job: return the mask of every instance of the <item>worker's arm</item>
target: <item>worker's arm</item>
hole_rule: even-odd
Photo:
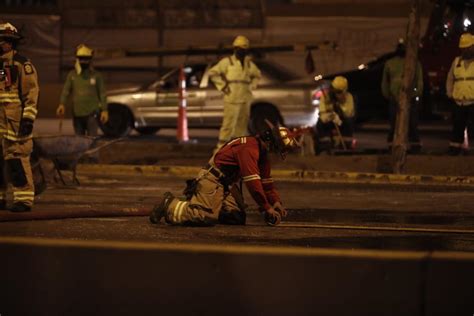
[[[36,70],[32,64],[28,61],[24,63],[21,71],[21,86],[23,110],[22,119],[27,119],[33,121],[36,119],[37,114],[38,110],[37,109],[39,93],[39,87],[37,74]]]
[[[452,98],[454,81],[454,68],[456,65],[458,61],[458,58],[455,58],[447,75],[446,86],[446,93],[449,98]]]
[[[278,192],[275,187],[273,179],[271,176],[271,166],[270,161],[267,156],[261,158],[262,162],[260,164],[261,183],[266,197],[270,204],[273,205],[277,202],[281,203],[281,199]]]
[[[340,109],[343,115],[343,117],[347,118],[351,118],[354,117],[355,113],[354,102],[352,94],[348,92],[346,92],[345,101],[344,103],[340,105]]]
[[[257,204],[258,204],[261,211],[265,211],[269,210],[273,207],[269,202],[264,191],[261,179],[260,172],[258,165],[259,156],[259,152],[258,148],[253,148],[249,146],[239,146],[236,150],[234,154],[239,165],[240,175],[248,190],[250,194]]]
[[[275,210],[280,213],[281,217],[287,217],[287,211],[282,204],[280,196],[274,184],[274,182],[271,176],[271,168],[270,161],[267,154],[265,157],[261,157],[261,161],[260,166],[262,180],[261,178],[263,189],[267,199]]]
[[[252,62],[250,62],[251,67],[250,70],[251,85],[250,86],[251,90],[253,90],[257,88],[259,80],[260,80],[261,76],[261,72],[257,66]]]
[[[219,91],[224,91],[222,92],[226,93],[225,89],[229,86],[225,77],[226,70],[228,66],[228,58],[223,58],[215,65],[209,70],[208,74],[210,79],[214,84]]]
[[[103,76],[99,73],[96,78],[97,82],[97,88],[99,100],[100,102],[99,107],[100,107],[102,111],[107,111],[107,100],[105,84]]]

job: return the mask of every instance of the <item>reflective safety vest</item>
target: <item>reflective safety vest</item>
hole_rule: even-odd
[[[323,123],[327,123],[331,121],[332,114],[335,113],[334,105],[333,102],[329,96],[323,94],[320,99],[320,106],[319,110],[320,118]],[[338,104],[338,105],[344,116],[339,119],[350,118],[354,117],[355,113],[353,97],[351,93],[345,91],[345,99],[344,103]]]
[[[453,73],[454,77],[453,94],[453,99],[461,104],[466,105],[474,102],[474,62],[471,62],[467,68],[465,66],[465,62],[460,57],[456,57],[454,61],[454,66]]]
[[[257,87],[258,81],[261,77],[261,73],[257,66],[252,62],[249,56],[245,57],[243,64],[233,55],[222,59],[214,66],[209,71],[209,76],[210,78],[216,86],[216,88],[224,93],[224,101],[231,103],[246,103],[251,101],[252,97],[252,91]]]

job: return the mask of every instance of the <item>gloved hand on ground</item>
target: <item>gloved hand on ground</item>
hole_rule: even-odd
[[[267,210],[266,210],[264,214],[265,222],[270,226],[276,226],[280,224],[281,220],[281,216],[279,212],[272,208],[271,208]]]
[[[274,209],[279,213],[280,213],[280,214],[282,218],[286,217],[288,213],[286,209],[284,208],[280,202],[275,202],[273,206]]]

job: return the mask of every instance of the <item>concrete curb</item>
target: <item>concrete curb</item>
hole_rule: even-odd
[[[190,245],[158,243],[95,241],[5,237],[0,239],[0,253],[9,260],[0,260],[0,270],[9,272],[0,275],[0,295],[3,299],[2,314],[11,315],[81,315],[93,313],[108,315],[155,315],[157,310],[166,315],[221,315],[224,310],[227,315],[313,315],[315,310],[331,310],[330,315],[435,315],[471,315],[474,307],[472,293],[474,254],[454,252],[429,252],[387,251],[249,246],[219,246],[199,244]],[[25,305],[25,297],[31,298]]]
[[[474,187],[474,177],[466,176],[446,176],[424,175],[405,175],[374,173],[346,172],[321,171],[297,169],[273,169],[272,174],[275,179],[290,181],[317,182],[342,182],[346,183],[379,184],[440,185],[448,185]],[[95,164],[80,164],[77,169],[79,173],[88,173],[113,175],[139,175],[152,177],[157,176],[174,176],[187,178],[191,178],[196,176],[201,168],[197,166],[166,166],[144,165],[121,165]]]

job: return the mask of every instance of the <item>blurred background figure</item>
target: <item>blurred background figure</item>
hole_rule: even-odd
[[[0,135],[1,139],[0,150],[3,154],[0,158],[0,210],[6,209],[6,191],[10,185],[13,192],[13,206],[9,209],[13,212],[26,212],[31,211],[34,200],[34,187],[30,161],[30,157],[33,147],[32,136],[33,126],[38,112],[37,110],[39,91],[38,79],[35,67],[28,59],[18,53],[18,42],[22,37],[11,23],[0,23]]]
[[[345,149],[351,148],[353,138],[355,110],[353,96],[348,90],[348,82],[346,78],[342,76],[336,76],[331,83],[328,94],[324,93],[321,97],[320,102],[320,118],[317,123],[316,127],[318,138],[317,153],[326,152],[330,152],[335,146],[340,145]]]
[[[473,131],[468,128],[469,124],[474,121],[474,36],[469,33],[465,33],[460,36],[459,46],[462,55],[455,58],[448,73],[446,84],[446,92],[448,97],[454,100],[452,122],[452,134],[448,152],[452,155],[457,155],[463,153],[463,147],[465,131],[468,130],[469,138],[472,138]]]
[[[56,111],[57,116],[64,117],[65,111],[65,105],[70,95],[72,99],[73,122],[74,130],[76,135],[83,135],[96,136],[98,132],[98,116],[102,124],[105,124],[108,120],[106,93],[103,77],[100,72],[94,70],[92,66],[93,50],[82,43],[77,48],[76,52],[75,69],[69,72],[60,97],[60,104]]]
[[[390,126],[389,133],[387,137],[387,142],[390,150],[392,145],[394,134],[397,114],[399,106],[399,97],[402,84],[405,60],[406,52],[406,47],[403,39],[400,39],[396,49],[395,56],[386,61],[384,65],[381,87],[383,96],[389,101],[389,122]],[[418,60],[413,85],[413,96],[410,104],[408,140],[410,152],[418,152],[422,149],[418,130],[418,115],[419,117],[418,105],[423,94],[423,74],[421,65]]]
[[[233,41],[234,55],[222,59],[213,67],[209,70],[209,75],[218,90],[224,94],[224,106],[223,121],[220,130],[217,148],[221,147],[232,138],[247,135],[247,131],[250,113],[250,103],[252,99],[252,90],[256,89],[261,73],[257,66],[252,62],[248,52],[250,47],[249,40],[245,36],[239,35]]]

